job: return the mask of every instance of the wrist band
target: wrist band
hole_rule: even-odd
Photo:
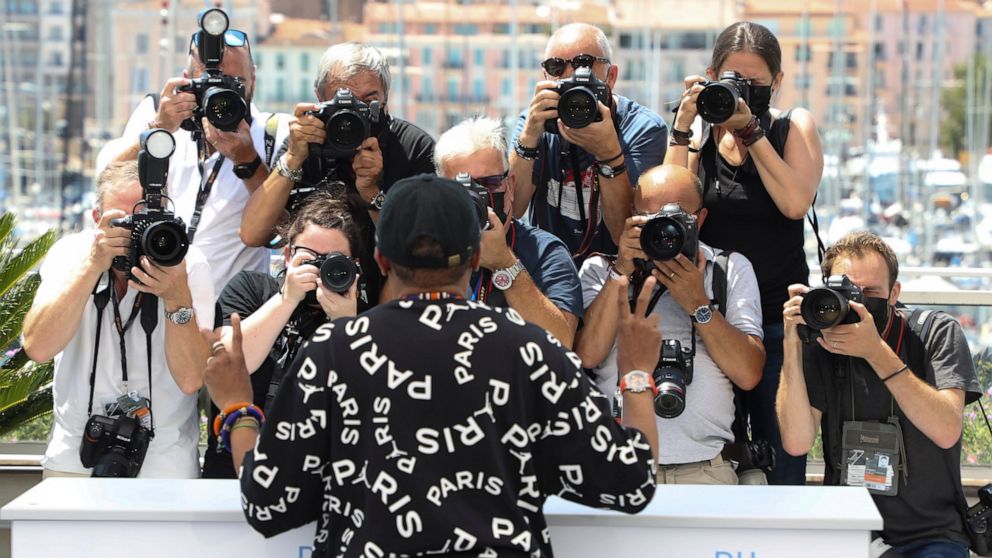
[[[671,130],[671,137],[685,140],[688,142],[693,136],[693,132],[691,129],[688,131],[682,131],[672,127]]]
[[[669,147],[675,147],[682,146],[686,147],[690,146],[690,138],[682,138],[672,135],[669,139]]]
[[[745,127],[733,131],[734,136],[739,137],[745,146],[749,146],[761,139],[764,135],[764,130],[760,127],[759,120],[756,116],[752,116],[750,120]]]
[[[514,142],[514,150],[517,155],[523,159],[532,161],[538,158],[540,153],[537,147],[530,148],[523,146],[518,140]]]
[[[908,370],[908,365],[904,365],[903,367],[891,374],[882,379],[883,383],[884,383],[896,376]]]
[[[611,263],[608,269],[609,273],[608,279],[619,280],[627,276],[619,272],[616,267],[615,263]]]
[[[263,410],[250,403],[240,403],[231,406],[222,411],[215,419],[213,425],[214,433],[218,439],[218,448],[231,452],[230,439],[230,434],[236,423],[246,418],[257,421],[259,428],[265,421]]]
[[[607,164],[612,162],[618,159],[624,155],[623,151],[622,150],[614,156],[607,159],[601,160],[597,159],[595,163],[602,164]]]
[[[303,172],[302,168],[294,170],[289,169],[285,161],[286,154],[284,155],[277,160],[275,167],[278,174],[294,182],[299,182],[303,177]]]

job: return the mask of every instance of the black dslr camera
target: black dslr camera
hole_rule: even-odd
[[[83,466],[92,469],[92,477],[137,477],[143,462],[150,442],[154,435],[150,427],[150,410],[147,406],[147,400],[133,393],[119,397],[118,402],[108,406],[108,416],[100,415],[92,415],[86,423],[82,442],[80,448],[80,459]]]
[[[332,99],[319,104],[315,110],[306,113],[317,117],[325,123],[326,136],[323,144],[310,144],[310,156],[326,160],[331,159],[347,158],[353,156],[364,141],[372,135],[373,126],[380,124],[382,113],[380,101],[374,101],[368,104],[357,99],[349,89],[342,88],[338,90]]]
[[[859,315],[855,312],[850,310],[849,301],[864,303],[864,297],[861,288],[853,284],[846,275],[829,277],[825,279],[824,286],[812,289],[806,293],[800,307],[801,314],[806,324],[806,328],[800,327],[799,332],[804,341],[809,342],[819,335],[820,330],[827,329],[842,324],[856,323],[860,321]]]
[[[175,140],[170,133],[163,129],[156,128],[141,133],[140,140],[141,148],[137,158],[140,182],[144,193],[142,208],[125,217],[111,220],[111,225],[131,229],[131,241],[127,257],[114,257],[113,266],[120,270],[129,272],[132,267],[139,266],[141,256],[146,256],[159,266],[174,266],[181,262],[186,255],[189,247],[189,241],[183,221],[163,206],[164,191],[168,175],[169,159],[175,148]]]
[[[570,78],[558,81],[555,90],[560,96],[558,107],[558,116],[565,125],[571,128],[584,128],[597,121],[603,121],[597,102],[601,102],[608,107],[611,102],[609,86],[592,74],[592,69],[587,67],[578,67]],[[559,134],[559,128],[555,119],[545,120],[545,130],[550,133]]]
[[[312,265],[318,267],[322,285],[328,290],[341,294],[346,293],[356,279],[358,272],[358,266],[354,260],[340,252],[334,252],[303,262],[304,265]],[[305,301],[311,304],[318,304],[316,297],[316,290],[307,292]]]
[[[992,516],[992,484],[987,484],[979,489],[977,494],[979,502],[967,509],[966,517],[968,528],[974,536],[970,537],[973,551],[980,556],[987,556],[992,555],[992,529],[990,529],[990,516]]]
[[[654,381],[659,393],[654,399],[654,406],[656,415],[662,418],[673,418],[679,416],[684,411],[686,402],[686,388],[693,380],[693,352],[689,349],[683,348],[678,340],[667,339],[663,341],[660,358],[653,374]]]
[[[680,253],[684,254],[690,261],[695,262],[698,248],[698,232],[696,216],[683,211],[678,204],[666,204],[659,212],[651,216],[648,222],[641,226],[640,239],[641,248],[651,260],[664,261],[673,259]]]
[[[744,99],[746,104],[750,101],[752,90],[752,80],[743,78],[740,74],[734,71],[724,71],[717,81],[708,81],[703,84],[703,90],[699,92],[696,102],[697,112],[702,119],[712,124],[719,124],[726,121],[736,112],[739,99]]]
[[[177,91],[193,93],[196,98],[196,106],[193,111],[193,117],[182,122],[182,129],[198,134],[202,134],[201,118],[205,116],[212,126],[224,131],[234,131],[249,114],[244,83],[240,78],[223,74],[219,67],[223,59],[225,44],[224,36],[229,26],[229,19],[224,11],[216,8],[207,10],[201,13],[198,21],[200,28],[195,39],[199,58],[205,66],[205,71],[200,77],[190,80],[189,85],[177,87]]]
[[[483,230],[488,230],[492,228],[488,220],[488,209],[492,208],[501,222],[506,221],[506,214],[504,210],[504,202],[505,192],[491,192],[483,186],[475,182],[468,173],[459,173],[454,179],[466,188],[467,188],[473,200],[479,220],[481,226]]]

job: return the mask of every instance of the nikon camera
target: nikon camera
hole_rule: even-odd
[[[359,270],[355,260],[340,252],[333,252],[302,263],[306,265],[312,265],[319,268],[319,274],[323,287],[332,292],[342,294],[347,292],[356,279]],[[318,304],[315,290],[306,293],[305,302],[313,305]]]
[[[648,222],[641,227],[640,236],[640,244],[642,249],[651,260],[666,261],[677,257],[680,253],[685,255],[690,261],[695,262],[698,248],[698,229],[696,216],[683,211],[678,204],[667,204],[657,213],[651,216]]]
[[[193,93],[196,98],[196,106],[193,111],[193,117],[180,123],[182,128],[195,134],[202,134],[201,118],[205,117],[217,129],[230,132],[236,130],[249,113],[245,98],[246,94],[245,85],[240,78],[224,74],[220,69],[225,47],[225,35],[229,26],[229,20],[225,12],[219,9],[210,9],[201,13],[199,20],[200,29],[196,34],[195,39],[198,55],[206,68],[201,76],[191,80],[188,85],[178,87],[176,91]]]
[[[750,100],[752,89],[752,80],[743,78],[740,74],[734,71],[724,71],[717,81],[709,81],[703,84],[703,90],[699,92],[696,103],[698,115],[704,120],[712,124],[719,124],[729,119],[737,110],[739,99],[744,99],[746,103]]]
[[[111,225],[131,229],[131,240],[127,257],[114,257],[113,266],[121,271],[128,271],[131,278],[137,280],[130,272],[131,268],[140,265],[140,257],[146,256],[159,266],[174,266],[182,261],[190,246],[184,222],[163,206],[164,191],[168,175],[169,159],[175,148],[175,141],[172,135],[164,129],[156,128],[141,133],[140,140],[140,150],[137,158],[140,184],[143,190],[143,201],[138,204],[142,207],[126,217],[111,220]]]
[[[371,136],[373,127],[381,122],[382,113],[380,101],[373,101],[367,104],[357,99],[349,89],[343,88],[338,90],[332,99],[319,104],[315,110],[306,112],[316,117],[325,123],[326,136],[323,144],[310,144],[310,156],[326,160],[352,157],[364,141]]]
[[[119,397],[117,402],[108,405],[107,415],[91,415],[85,426],[83,438],[80,448],[80,459],[83,466],[92,469],[92,477],[137,477],[144,460],[149,444],[154,435],[151,429],[149,401],[133,392]]]
[[[609,87],[602,81],[592,74],[592,69],[587,67],[578,67],[570,78],[558,81],[555,90],[560,96],[558,107],[558,116],[565,125],[571,128],[584,128],[597,121],[603,121],[597,102],[601,102],[608,107],[611,102]],[[559,130],[556,119],[545,120],[545,130],[550,133],[558,134]]]
[[[673,418],[681,415],[685,408],[686,402],[686,388],[693,380],[693,355],[690,349],[683,348],[678,340],[672,339],[665,339],[662,345],[660,358],[653,374],[654,381],[658,389],[658,394],[653,401],[656,415],[662,418]]]

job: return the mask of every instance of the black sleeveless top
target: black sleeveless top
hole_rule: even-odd
[[[804,249],[804,225],[802,219],[794,220],[783,215],[765,188],[751,157],[747,157],[743,165],[735,167],[727,163],[718,152],[716,143],[707,130],[706,140],[700,151],[699,177],[703,183],[704,205],[708,210],[708,215],[700,233],[700,240],[717,249],[738,251],[746,256],[753,265],[759,286],[764,325],[781,323],[783,305],[788,297],[787,286],[796,283],[808,284],[809,270]],[[771,124],[769,129],[770,116],[767,112],[761,120],[761,125],[776,152],[782,157],[789,130],[789,114],[785,113]]]

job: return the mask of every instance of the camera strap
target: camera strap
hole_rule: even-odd
[[[199,224],[203,208],[222,167],[225,161],[224,155],[218,153],[218,158],[213,167],[209,176],[204,177],[204,164],[206,160],[206,146],[205,142],[202,138],[197,141],[198,145],[198,167],[201,178],[201,182],[196,199],[195,204],[194,211],[187,229],[187,235],[189,239],[189,244],[193,243],[195,234]]]

